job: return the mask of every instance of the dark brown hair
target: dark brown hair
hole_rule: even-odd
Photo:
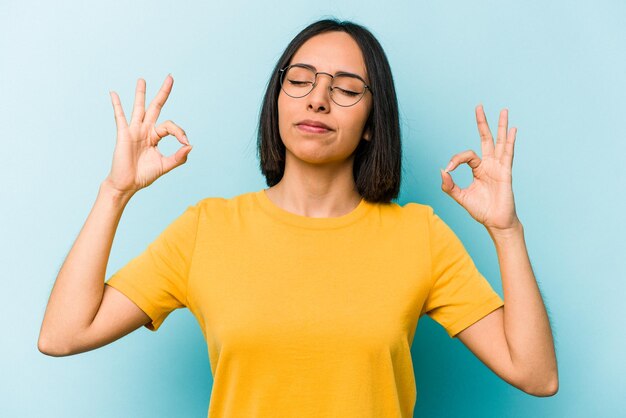
[[[261,109],[258,130],[257,145],[261,171],[270,187],[278,183],[284,175],[285,161],[285,147],[280,137],[278,121],[278,97],[280,90],[279,70],[287,66],[296,52],[309,39],[324,32],[339,31],[349,34],[359,46],[363,55],[372,93],[373,105],[364,129],[370,128],[371,136],[369,141],[362,139],[355,151],[353,174],[358,192],[366,201],[387,203],[398,197],[401,178],[401,139],[397,99],[390,66],[382,46],[368,29],[356,23],[334,19],[326,19],[312,23],[295,36],[286,48],[276,64],[267,86]]]

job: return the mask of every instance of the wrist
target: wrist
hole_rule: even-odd
[[[116,202],[126,204],[132,197],[136,191],[122,191],[115,188],[109,180],[105,179],[100,186],[99,193],[108,198]]]
[[[494,241],[503,241],[517,238],[523,235],[523,227],[519,219],[516,219],[514,223],[510,227],[506,228],[496,228],[486,227],[487,231]]]

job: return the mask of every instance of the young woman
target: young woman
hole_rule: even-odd
[[[145,111],[145,82],[139,79],[129,125],[117,94],[111,94],[118,134],[111,172],[101,185],[95,205],[59,273],[45,313],[38,348],[51,356],[65,356],[99,348],[143,326],[156,332],[170,311],[187,306],[197,319],[207,341],[214,382],[208,417],[246,416],[267,417],[412,417],[416,394],[410,348],[419,318],[426,313],[443,326],[451,337],[457,337],[499,377],[529,394],[548,397],[558,391],[557,365],[549,321],[529,260],[521,224],[515,212],[511,174],[516,129],[507,130],[507,110],[501,112],[495,146],[481,105],[475,108],[483,158],[470,150],[454,155],[442,176],[442,188],[488,230],[496,246],[503,284],[503,301],[476,268],[461,242],[430,206],[410,202],[402,206],[391,202],[399,193],[401,150],[397,103],[390,67],[380,44],[367,29],[354,23],[323,20],[308,26],[292,40],[280,58],[267,87],[260,119],[258,147],[261,167],[269,188],[227,199],[209,197],[186,209],[149,247],[102,284],[114,234],[123,209],[134,194],[185,161],[192,148],[183,129],[170,121],[157,124],[158,116],[172,89],[173,79],[168,75],[158,94]],[[474,182],[465,190],[455,185],[449,172],[465,162],[473,169]],[[165,158],[156,149],[160,138],[173,134],[183,146],[173,155]]]

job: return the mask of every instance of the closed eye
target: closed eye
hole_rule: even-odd
[[[288,80],[290,84],[297,85],[304,85],[312,83],[309,81],[304,81],[292,80]]]
[[[343,89],[338,87],[336,87],[332,90],[338,90],[343,94],[350,96],[358,96],[358,95],[362,93],[360,93],[348,90]]]

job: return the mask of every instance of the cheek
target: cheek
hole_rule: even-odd
[[[277,104],[277,109],[279,124],[288,124],[292,118],[293,108],[293,104],[288,97],[286,98],[285,94],[281,92],[278,97]]]
[[[284,100],[281,100],[282,94],[278,97],[278,119],[279,133],[283,138],[286,131],[287,122],[289,119],[288,110],[284,104]]]
[[[360,139],[364,131],[365,126],[369,115],[369,109],[365,108],[360,110],[356,113],[352,119],[350,126],[350,135],[354,135]]]

